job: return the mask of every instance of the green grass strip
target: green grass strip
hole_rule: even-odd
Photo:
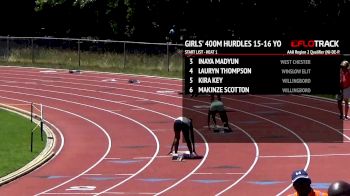
[[[28,163],[36,157],[44,149],[46,142],[45,132],[43,136],[44,140],[45,141],[41,141],[40,128],[39,126],[34,132],[34,139],[33,152],[30,151],[30,147],[31,131],[36,125],[35,123],[31,123],[30,120],[23,117],[15,113],[9,112],[0,108],[0,177],[6,176],[8,174],[13,172],[22,167]]]
[[[152,55],[143,53],[133,53],[129,52],[124,55],[123,53],[111,52],[96,52],[82,51],[80,54],[80,65],[79,62],[79,57],[77,51],[67,50],[36,48],[34,54],[30,48],[19,48],[17,49],[11,49],[11,53],[6,56],[0,56],[0,63],[8,65],[34,66],[39,67],[48,67],[66,69],[74,69],[89,70],[109,72],[128,73],[148,75],[182,78],[183,60],[180,50],[172,53],[167,56],[167,54],[156,54]]]

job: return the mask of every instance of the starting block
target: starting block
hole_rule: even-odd
[[[213,131],[216,133],[229,133],[233,131],[227,127],[219,126],[217,126],[213,128]]]
[[[133,79],[129,79],[128,82],[128,83],[135,84],[140,84],[140,81],[138,80]]]
[[[178,151],[178,153],[176,154],[172,154],[172,160],[175,161],[183,161],[185,159],[202,159],[203,157],[204,156],[200,156],[198,155],[194,157],[191,157],[189,151]]]
[[[69,70],[69,73],[80,73],[80,70]]]

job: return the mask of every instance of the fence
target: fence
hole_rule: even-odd
[[[150,70],[182,71],[183,62],[182,51],[184,46],[179,44],[163,43],[135,42],[129,41],[101,40],[63,38],[41,37],[20,37],[0,36],[0,61],[4,62],[43,65],[48,66],[53,65],[63,68],[79,68],[83,67],[88,69],[105,68],[113,68],[118,70],[127,69]]]

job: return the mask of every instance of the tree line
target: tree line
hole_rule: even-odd
[[[0,5],[0,18],[1,22],[0,35],[21,36],[44,36],[103,39],[161,42],[169,41],[180,42],[184,39],[191,38],[255,38],[259,37],[268,38],[284,38],[292,36],[297,36],[301,38],[315,37],[336,36],[346,37],[346,31],[350,14],[350,0],[289,0],[277,1],[255,0],[1,0]]]

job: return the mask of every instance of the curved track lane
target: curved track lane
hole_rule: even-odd
[[[283,195],[292,191],[289,180],[291,171],[301,168],[308,169],[316,187],[321,189],[334,180],[343,179],[348,181],[350,177],[341,172],[335,172],[331,175],[320,172],[335,167],[345,167],[350,160],[348,129],[348,121],[344,122],[344,143],[325,144],[305,143],[300,136],[300,123],[310,123],[316,127],[325,127],[330,133],[339,134],[339,127],[335,127],[326,120],[337,116],[336,105],[332,102],[300,96],[248,96],[243,99],[227,97],[222,98],[234,112],[228,114],[235,131],[228,137],[237,138],[241,142],[225,143],[206,143],[206,138],[202,138],[201,134],[208,136],[205,129],[199,126],[196,135],[198,152],[206,156],[201,160],[187,160],[183,162],[173,162],[166,154],[169,150],[173,135],[172,126],[173,119],[182,114],[182,98],[178,93],[182,88],[180,80],[143,76],[90,72],[79,74],[69,74],[64,70],[55,70],[14,67],[0,67],[0,103],[17,103],[21,100],[45,104],[45,113],[48,120],[61,130],[66,141],[61,153],[48,163],[30,174],[0,188],[0,193],[23,195],[44,194],[85,194],[98,195],[121,194],[138,195],[142,194],[159,195],[191,195],[195,194],[208,195],[254,195],[262,193],[266,195]],[[262,138],[261,131],[267,131],[282,137],[290,138],[299,143],[254,143]],[[194,107],[184,108],[200,118],[206,118],[206,112]],[[208,99],[196,100],[188,99],[189,105],[209,105]],[[314,119],[314,115],[323,112],[327,119]],[[128,84],[128,79],[139,79],[141,84]],[[285,117],[292,119],[299,123],[290,123]],[[186,149],[183,143],[180,148]]]

